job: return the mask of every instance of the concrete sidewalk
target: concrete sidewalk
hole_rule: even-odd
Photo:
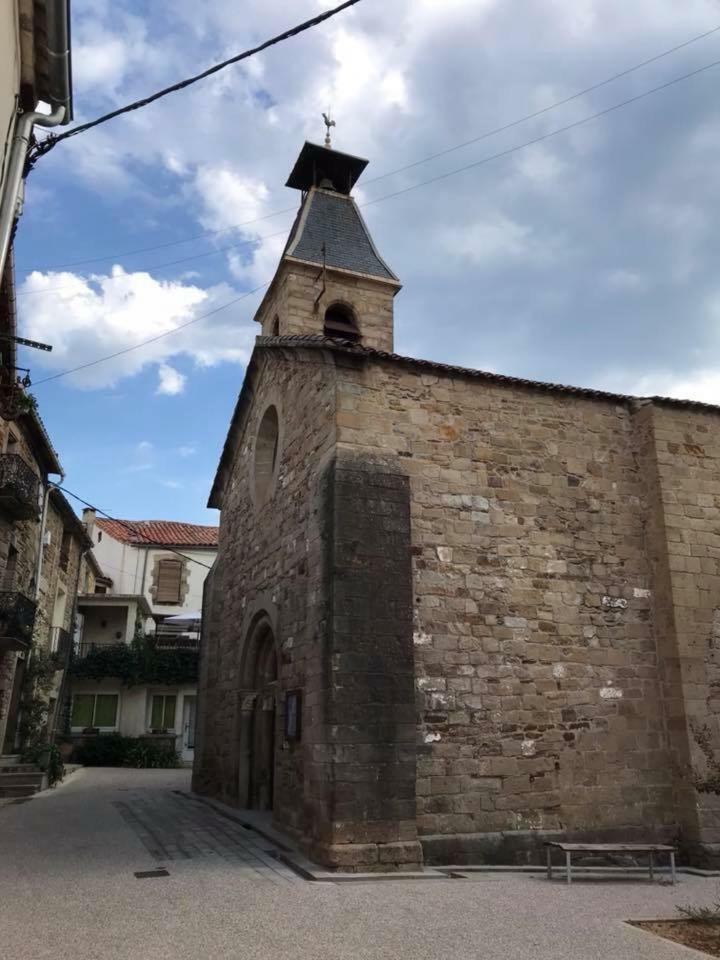
[[[24,803],[0,807],[0,955],[5,960],[124,960],[203,960],[207,958],[321,960],[482,958],[486,960],[676,960],[701,955],[625,925],[624,918],[674,917],[676,903],[711,903],[718,893],[718,880],[683,876],[676,887],[631,880],[577,881],[570,887],[534,875],[478,874],[467,880],[354,882],[305,882],[276,863],[270,852],[272,845],[176,791],[188,791],[188,771],[95,770],[80,771],[67,784]],[[167,867],[168,877],[136,880],[134,872]]]

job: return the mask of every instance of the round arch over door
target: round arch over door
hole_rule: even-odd
[[[243,659],[241,674],[243,692],[240,742],[241,748],[239,779],[239,797],[242,804],[250,809],[271,810],[273,806],[275,771],[275,740],[277,709],[277,659],[275,637],[269,619],[261,615],[254,622],[250,629]]]

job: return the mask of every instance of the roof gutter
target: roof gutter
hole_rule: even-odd
[[[70,39],[70,0],[46,0],[46,25],[47,37],[46,52],[48,60],[48,94],[50,105],[54,108],[63,107],[65,111],[62,122],[66,123],[73,120]]]

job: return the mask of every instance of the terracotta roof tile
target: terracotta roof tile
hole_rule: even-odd
[[[184,547],[218,547],[218,527],[193,524],[171,521],[144,520],[140,521],[97,518],[96,523],[98,527],[118,541],[129,544],[152,544],[161,546]]]

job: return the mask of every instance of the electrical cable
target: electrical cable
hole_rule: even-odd
[[[172,93],[186,88],[232,65],[249,58],[277,44],[294,37],[318,25],[360,2],[360,0],[347,0],[343,3],[285,31],[278,35],[254,47],[214,65],[200,73],[175,83],[144,98],[140,99],[85,123],[77,125],[59,134],[52,134],[34,145],[29,152],[26,164],[25,177],[39,159],[60,142],[69,138],[88,131],[119,116],[146,106]]]
[[[261,243],[266,240],[287,235],[287,228],[273,234],[260,236],[256,238],[243,241],[224,247],[194,255],[150,266],[132,272],[134,273],[153,272],[187,262],[220,254],[242,247]],[[65,290],[76,290],[76,286],[68,285],[46,288],[41,290],[21,291],[16,292],[16,297],[36,296],[44,294],[61,292]],[[121,276],[109,276],[102,279],[104,283],[123,279],[128,275],[125,271]],[[91,276],[80,277],[76,278],[86,283],[94,281],[95,277]]]
[[[473,138],[364,181],[366,186],[433,160],[513,128],[527,121],[534,119],[605,86],[688,46],[720,31],[720,25],[659,53],[624,70],[534,112],[483,133]],[[134,255],[185,243],[237,229],[287,213],[295,211],[296,207],[288,207],[251,220],[241,222],[232,226],[204,232],[177,240],[118,253],[47,266],[39,269],[53,270]]]
[[[33,388],[38,386],[118,357],[126,354],[171,335],[215,314],[256,293],[270,284],[270,280],[249,291],[219,306],[184,323],[131,346],[117,351],[112,354],[85,363],[71,369],[60,372],[33,383]]]
[[[609,114],[621,108],[720,65],[720,59],[711,63],[629,98],[595,113],[518,145],[480,159],[464,166],[371,200],[361,205],[363,208],[381,202],[434,183],[509,155]],[[186,323],[140,343],[81,365],[70,370],[64,371],[36,382],[35,386],[63,377],[122,355],[163,338],[222,310],[262,289],[270,284],[271,280],[252,290],[205,314],[201,315]]]
[[[53,484],[53,486],[82,504],[100,514],[107,519],[118,524],[127,529],[136,536],[140,536],[145,543],[173,553],[187,561],[202,567],[210,571],[213,567],[203,563],[169,546],[159,544],[151,538],[147,537],[134,526],[109,514],[105,511],[85,500],[65,487],[58,484]],[[141,523],[145,521],[137,521]]]

